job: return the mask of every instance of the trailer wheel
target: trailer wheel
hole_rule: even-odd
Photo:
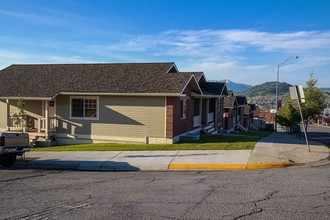
[[[16,154],[7,154],[3,155],[0,155],[0,164],[5,167],[9,167],[14,165],[16,161]]]

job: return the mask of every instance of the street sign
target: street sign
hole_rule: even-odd
[[[305,97],[304,93],[303,88],[300,84],[299,86],[295,86],[289,87],[290,95],[291,99],[296,100],[297,100],[301,103],[305,103]]]
[[[297,100],[297,104],[299,109],[301,118],[301,122],[303,127],[306,143],[307,146],[310,153],[310,149],[308,141],[307,134],[303,117],[301,108],[301,104],[304,104],[305,102],[305,98],[303,88],[302,86],[291,86],[293,87],[289,87],[290,95],[292,100]],[[294,104],[294,102],[291,103]]]

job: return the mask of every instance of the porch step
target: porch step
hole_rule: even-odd
[[[245,131],[245,132],[248,131],[248,128],[247,128],[242,125],[240,123],[237,127],[238,130]]]
[[[206,134],[216,134],[217,132],[217,131],[214,126],[214,123],[210,123],[210,124],[206,126],[201,130]]]
[[[209,129],[208,128],[207,132],[212,134],[215,130],[215,128],[213,127]]]

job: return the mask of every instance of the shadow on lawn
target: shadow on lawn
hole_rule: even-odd
[[[239,137],[233,136],[215,135],[201,135],[199,140],[195,141],[186,141],[178,143],[179,144],[193,143],[197,144],[216,143],[227,143],[246,142],[255,142],[262,138],[260,137]]]

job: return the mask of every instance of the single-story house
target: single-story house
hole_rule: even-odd
[[[232,91],[229,91],[229,95],[224,98],[224,113],[223,115],[225,123],[224,125],[224,129],[229,130],[234,130],[236,125],[238,112],[238,103],[236,97]]]
[[[227,96],[224,99],[224,113],[223,115],[225,123],[224,125],[224,129],[229,130],[247,130],[251,128],[251,124],[253,124],[253,113],[255,110],[255,105],[253,104],[248,104],[247,102],[247,98],[244,96],[234,95],[233,91],[229,91]]]
[[[215,84],[207,82],[203,72],[180,72],[174,62],[159,63],[75,64],[50,64],[12,65],[0,71],[0,80],[3,84],[0,88],[0,130],[10,130],[23,129],[15,124],[13,116],[18,112],[18,100],[24,100],[25,105],[24,109],[28,117],[27,131],[31,137],[39,136],[47,143],[68,144],[106,142],[172,143],[178,142],[181,136],[191,132],[200,131],[203,127],[211,125],[217,129],[223,126],[222,111],[227,90],[225,84]],[[219,87],[215,90],[212,86]]]
[[[244,122],[243,126],[246,128],[255,128],[255,126],[253,126],[253,118],[254,112],[256,109],[256,105],[254,104],[246,104],[244,107]]]
[[[246,104],[247,106],[247,98],[244,96],[236,96],[237,104],[237,115],[236,119],[237,119],[236,123],[236,127],[239,128],[244,128],[245,130],[244,125],[244,108]]]

